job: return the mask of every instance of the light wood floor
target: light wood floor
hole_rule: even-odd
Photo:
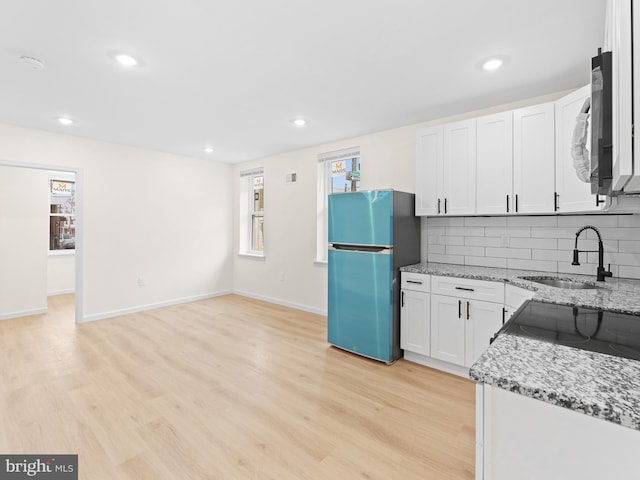
[[[390,367],[327,346],[325,317],[232,295],[84,324],[73,324],[73,296],[51,297],[48,314],[0,322],[0,453],[79,453],[81,480],[149,479],[473,479],[475,454],[474,383],[402,360]]]

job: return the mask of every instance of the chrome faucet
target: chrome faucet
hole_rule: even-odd
[[[578,257],[580,252],[595,252],[597,251],[583,250],[578,250],[577,245],[579,236],[584,230],[589,229],[594,230],[598,238],[598,258],[597,281],[605,281],[605,277],[612,277],[612,273],[610,270],[610,263],[607,270],[604,269],[603,263],[604,251],[602,239],[599,231],[595,226],[587,225],[579,229],[576,234],[575,246],[573,252],[573,260],[572,265],[576,266],[580,265]]]

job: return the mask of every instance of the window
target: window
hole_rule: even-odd
[[[264,175],[262,167],[241,172],[241,212],[240,253],[244,254],[261,256],[264,255]]]
[[[257,252],[264,252],[264,176],[262,175],[257,175],[252,177],[252,205],[251,214],[252,218],[251,225],[251,250]]]
[[[69,173],[50,172],[49,177],[49,192],[50,196],[49,221],[50,226],[49,237],[49,248],[50,252],[57,252],[64,251],[71,252],[75,251],[76,216],[75,207],[75,174]]]
[[[317,210],[317,245],[316,262],[327,262],[328,222],[328,194],[341,193],[360,190],[360,147],[353,147],[347,149],[319,154],[318,159],[318,187]]]

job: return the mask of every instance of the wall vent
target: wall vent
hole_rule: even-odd
[[[286,183],[296,183],[297,179],[297,173],[293,172],[295,173],[290,173],[286,174]]]

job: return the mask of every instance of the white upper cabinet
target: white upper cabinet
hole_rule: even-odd
[[[590,87],[586,86],[554,102],[547,103],[419,130],[417,134],[416,183],[416,215],[430,216],[441,215],[541,214],[550,213],[596,212],[602,208],[596,205],[596,196],[591,194],[590,184],[581,181],[576,174],[571,154],[572,138],[577,116],[590,92]],[[587,150],[591,145],[587,139]]]
[[[475,214],[475,177],[476,173],[475,154],[475,119],[445,125],[422,129],[417,132],[416,157],[416,215]]]
[[[513,173],[514,179],[515,213],[554,213],[555,193],[554,187],[555,167],[554,155],[555,151],[554,133],[555,128],[554,113],[554,104],[552,102],[525,108],[513,111],[514,145],[514,156]]]
[[[633,140],[633,69],[639,67],[633,63],[632,36],[633,21],[632,16],[632,0],[610,0],[607,4],[607,19],[605,25],[605,43],[603,51],[612,51],[612,139],[613,147],[612,170],[613,177],[612,186],[614,191],[636,191],[640,185],[640,176],[634,178],[634,158],[632,144]],[[594,57],[598,52],[593,52]]]
[[[556,145],[556,190],[557,194],[556,205],[558,213],[595,211],[602,209],[596,205],[596,196],[592,194],[590,182],[584,182],[577,176],[572,153],[573,133],[578,115],[585,104],[585,100],[590,97],[590,86],[588,85],[558,100],[555,105],[556,137],[555,141]],[[588,130],[586,147],[590,152],[590,127]]]
[[[444,185],[443,214],[474,214],[476,205],[476,123],[474,119],[444,125]]]
[[[478,214],[500,214],[513,212],[514,199],[513,194],[513,113],[509,111],[477,118],[476,127],[476,183],[477,199],[476,210]]]
[[[418,130],[416,136],[416,181],[415,212],[416,216],[435,215],[439,214],[442,209],[441,203],[444,189],[443,184],[443,126]]]

